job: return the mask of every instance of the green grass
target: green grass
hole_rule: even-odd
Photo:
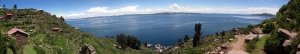
[[[260,50],[262,50],[266,40],[268,38],[272,35],[269,34],[267,34],[260,38],[260,42],[259,40],[255,45],[255,48],[251,54],[262,54],[264,53]]]
[[[25,47],[23,49],[24,54],[37,54],[33,47],[34,46],[29,45],[25,45]]]
[[[263,48],[263,47],[265,43],[266,39],[270,37],[270,34],[267,34],[260,38],[260,42],[259,40],[255,45],[257,50],[258,49]]]
[[[13,51],[11,49],[7,48],[7,54],[13,54]]]
[[[66,53],[71,53],[72,54],[72,52],[70,52],[68,47],[68,43],[65,37],[61,36],[58,36],[59,40],[58,41],[58,45],[60,45]]]

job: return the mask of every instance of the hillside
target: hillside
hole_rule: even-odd
[[[235,43],[238,39],[233,37],[236,35],[243,37],[246,37],[252,29],[257,28],[261,29],[263,33],[263,37],[256,39],[255,37],[254,39],[249,41],[249,43],[241,44],[244,45],[244,51],[251,54],[293,54],[300,53],[299,47],[300,45],[300,9],[300,1],[298,0],[290,0],[289,2],[281,7],[274,18],[264,20],[264,21],[259,24],[254,26],[250,25],[249,24],[247,28],[239,28],[237,32],[233,29],[225,32],[225,35],[218,35],[218,33],[217,33],[213,35],[206,36],[202,36],[202,37],[199,41],[203,43],[199,44],[196,44],[201,46],[193,47],[192,46],[192,41],[183,42],[179,42],[176,46],[180,46],[179,49],[174,52],[170,52],[176,54],[176,53],[180,54],[181,53],[192,54],[215,53],[229,53],[228,51],[237,46],[232,45],[232,47],[229,46],[227,49],[220,48],[221,50],[217,49],[221,46],[227,42],[224,41],[229,41],[229,39],[233,39],[233,41],[227,43]],[[284,44],[285,42],[289,42],[290,44]],[[220,41],[213,41],[217,39]],[[222,37],[219,40],[218,37]],[[236,33],[240,33],[241,34],[236,34]],[[287,47],[283,46],[287,45]]]
[[[125,54],[140,53],[147,53],[151,51],[151,50],[146,48],[142,45],[140,50],[136,50],[129,48],[125,49],[127,50],[122,51],[113,46],[113,44],[117,43],[116,39],[114,38],[99,38],[91,34],[86,33],[76,29],[74,27],[70,26],[65,22],[63,17],[58,17],[42,10],[37,10],[32,8],[28,9],[19,9],[13,8],[15,9],[4,8],[0,8],[0,16],[4,17],[9,13],[13,14],[13,16],[11,20],[8,19],[4,20],[0,20],[0,27],[1,27],[0,31],[1,37],[0,41],[1,41],[3,45],[1,45],[1,52],[6,51],[7,51],[7,54],[16,54],[14,53],[21,54],[62,54],[60,53],[67,54],[78,54],[80,50],[80,47],[84,46],[85,44],[89,44],[93,47],[95,52],[99,54],[104,54],[102,53],[109,54],[122,54],[127,53]],[[16,44],[14,39],[8,40],[7,41],[8,36],[6,35],[9,30],[14,29],[12,28],[17,28],[21,30],[22,30],[28,34],[28,44],[20,46]],[[53,28],[59,28],[59,31],[54,31],[50,30]]]

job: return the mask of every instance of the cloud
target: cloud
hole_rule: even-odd
[[[89,9],[84,13],[77,13],[69,14],[65,15],[65,18],[70,19],[86,18],[88,17],[105,16],[114,16],[130,14],[150,14],[164,12],[185,12],[202,13],[217,13],[234,14],[251,14],[264,13],[268,13],[275,14],[278,10],[280,8],[270,7],[247,7],[243,8],[225,7],[221,8],[209,7],[198,7],[194,8],[190,7],[182,7],[175,3],[174,4],[170,4],[169,7],[165,8],[150,8],[141,10],[137,10],[138,7],[140,7],[136,5],[134,6],[128,6],[116,9],[110,9],[109,11],[109,7],[94,7]]]
[[[273,5],[273,7],[277,7],[277,5]]]

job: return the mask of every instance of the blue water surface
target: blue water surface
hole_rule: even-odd
[[[171,46],[176,44],[178,40],[179,39],[183,39],[185,34],[188,34],[189,38],[192,38],[195,32],[194,29],[194,25],[197,23],[202,23],[202,29],[201,31],[203,32],[202,36],[210,35],[225,30],[229,30],[233,28],[241,27],[245,27],[249,24],[257,24],[263,21],[263,20],[271,18],[276,16],[256,16],[244,14],[162,14],[158,15],[135,15],[119,16],[95,18],[75,19],[66,19],[66,22],[70,25],[75,27],[78,28],[83,31],[97,36],[102,38],[106,36],[112,36],[116,37],[116,35],[122,33],[128,35],[134,36],[136,37],[144,43],[145,42],[153,44],[160,44],[166,46]]]

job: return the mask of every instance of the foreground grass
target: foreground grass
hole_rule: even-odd
[[[25,45],[25,47],[23,49],[24,54],[37,54],[35,50],[34,51],[33,46],[29,45]]]
[[[263,50],[264,46],[265,43],[267,38],[268,38],[272,35],[269,34],[267,34],[262,37],[260,39],[255,45],[255,48],[251,54],[264,54],[262,50]]]

